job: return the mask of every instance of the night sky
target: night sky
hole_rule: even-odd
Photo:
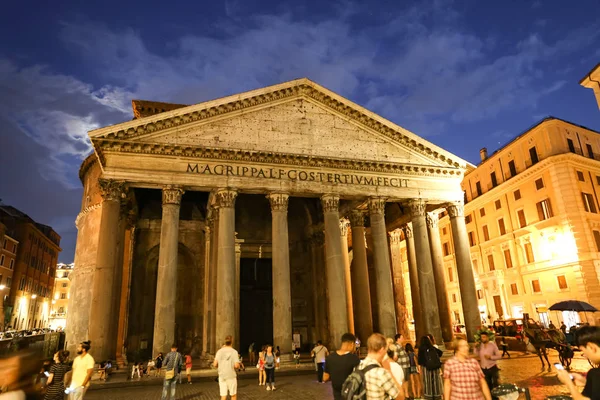
[[[60,262],[73,262],[76,234],[74,221],[81,204],[81,185],[78,178],[79,165],[91,149],[86,131],[132,119],[131,98],[192,104],[305,76],[475,164],[484,145],[491,152],[549,114],[600,131],[600,113],[592,92],[577,83],[600,61],[600,29],[596,1],[414,1],[229,1],[113,1],[3,2],[0,19],[0,199],[24,211],[38,221],[52,226],[62,236]],[[508,8],[505,4],[523,4]]]

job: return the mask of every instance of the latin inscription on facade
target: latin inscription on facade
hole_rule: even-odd
[[[292,181],[301,181],[336,184],[342,184],[404,188],[408,187],[408,179],[389,177],[385,177],[365,176],[357,174],[344,174],[323,172],[309,171],[298,169],[266,168],[259,167],[235,166],[220,164],[194,164],[188,163],[186,171],[188,173],[212,175],[272,179],[284,179]]]

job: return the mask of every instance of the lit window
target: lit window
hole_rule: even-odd
[[[517,211],[517,214],[519,222],[519,227],[522,228],[526,226],[527,224],[527,223],[524,211],[523,209]]]
[[[597,251],[600,252],[600,231],[594,230],[593,229],[593,234],[596,246]]]
[[[482,191],[481,184],[478,180],[478,182],[476,182],[476,185],[477,195],[480,196],[482,195]]]
[[[600,185],[600,176],[596,176],[597,184]]]
[[[486,215],[485,210],[485,208],[481,208],[480,211],[480,216],[483,217]]]
[[[568,286],[566,278],[564,275],[559,275],[561,276],[557,276],[557,280],[559,287],[560,290],[563,290],[568,289]]]
[[[533,165],[534,165],[539,162],[539,160],[536,148],[534,147],[533,147],[529,149],[530,156],[532,164]]]
[[[516,190],[515,192],[514,190],[514,197],[515,201],[519,200],[521,199],[521,195],[520,190]]]
[[[465,219],[465,223],[468,224],[472,222],[472,218],[471,214],[470,214],[466,216]]]
[[[477,259],[473,259],[472,262],[473,270],[476,272],[478,272],[479,268],[478,265],[478,261]]]
[[[490,239],[488,227],[487,225],[484,225],[482,229],[483,229],[484,240],[487,241]]]
[[[469,242],[471,247],[475,246],[476,244],[475,235],[473,231],[469,231],[471,232],[468,232]]]
[[[517,173],[514,160],[510,160],[508,164],[510,172],[510,176],[513,177],[517,175]]]
[[[541,293],[541,288],[540,283],[538,279],[531,281],[533,293]]]
[[[11,269],[11,271],[14,267],[14,259],[12,259],[10,260],[9,269]]]
[[[548,219],[552,217],[553,216],[551,207],[549,199],[546,199],[536,204],[538,215],[540,221]]]
[[[477,292],[477,298],[481,300],[482,298],[483,300],[483,291],[480,289],[478,289]]]
[[[69,285],[65,282],[66,283],[62,283],[62,287],[65,288]]]
[[[61,293],[60,298],[64,300],[65,298],[66,300],[66,293]]]
[[[597,213],[597,209],[594,200],[593,196],[591,194],[582,192],[582,197],[584,205],[585,211],[593,213]]]
[[[4,266],[4,263],[5,257],[6,256],[2,255],[0,257],[0,266]]]
[[[454,281],[453,278],[453,269],[454,268],[450,267],[448,269],[448,278],[449,282],[453,282]]]
[[[503,218],[500,218],[498,221],[499,232],[501,236],[502,235],[506,234],[506,229],[505,224]]]
[[[572,153],[576,153],[574,143],[572,139],[567,138],[568,148],[569,146],[569,151]]]
[[[592,146],[588,143],[589,144],[586,144],[587,151],[588,153],[588,157],[592,159],[594,159],[595,158]]]
[[[533,251],[531,243],[526,243],[524,244],[526,259],[528,263],[532,263],[535,262]]]
[[[496,210],[500,209],[501,207],[501,202],[500,200],[496,200],[495,202],[495,206]]]
[[[456,293],[453,293],[452,295],[452,299],[453,303],[457,303],[457,298]]]
[[[510,249],[505,249],[503,253],[504,255],[505,262],[506,268],[513,268],[512,258],[511,256]]]
[[[487,256],[489,268],[490,271],[494,271],[495,269],[494,259],[492,254],[491,254]]]
[[[509,286],[511,287],[511,291],[512,295],[516,295],[520,294],[518,292],[518,287],[516,283],[513,283]]]
[[[450,253],[449,249],[449,245],[448,242],[444,242],[446,243],[443,243],[443,254],[444,256],[448,256]]]
[[[583,172],[581,171],[576,171],[577,173],[577,177],[579,181],[584,182],[585,182],[585,178]]]
[[[536,189],[539,190],[545,187],[544,186],[543,180],[544,179],[540,178],[535,181]]]
[[[496,187],[498,184],[496,174],[494,170],[490,175],[492,183],[492,187]]]

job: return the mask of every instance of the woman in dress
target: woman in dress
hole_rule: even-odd
[[[421,367],[421,371],[423,387],[423,398],[427,400],[441,400],[443,396],[443,383],[441,373],[441,362],[440,358],[443,354],[443,352],[435,347],[429,337],[423,336],[420,341],[418,349],[418,363]]]
[[[156,374],[154,375],[160,376],[163,362],[163,352],[159,353],[155,361]]]
[[[405,351],[409,358],[410,367],[409,370],[410,371],[409,376],[404,379],[409,380],[412,388],[413,396],[408,396],[408,392],[406,397],[419,398],[423,398],[421,379],[419,371],[419,367],[417,363],[417,357],[415,353],[414,349],[411,343],[407,343],[405,346]]]
[[[455,339],[454,344],[455,356],[446,362],[444,369],[444,400],[458,400],[463,399],[484,400],[491,400],[491,394],[480,366],[476,359],[469,357],[469,345],[467,341],[463,339]]]
[[[276,357],[273,351],[273,347],[270,345],[268,345],[264,358],[265,363],[266,379],[266,391],[275,390],[275,384],[274,386],[275,376],[275,369]]]
[[[71,369],[67,362],[70,352],[62,350],[55,353],[54,358],[55,364],[50,367],[47,384],[47,390],[43,400],[63,400],[65,393],[65,384],[64,380],[65,374]]]
[[[264,355],[266,354],[263,351],[259,352],[259,359],[257,364],[257,368],[259,372],[259,385],[265,385],[266,383],[265,361]]]

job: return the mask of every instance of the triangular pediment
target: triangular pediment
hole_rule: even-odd
[[[185,148],[204,148],[285,154],[324,158],[330,158],[425,166],[465,168],[468,163],[406,130],[322,87],[306,79],[302,79],[274,86],[178,109],[90,132],[90,136],[97,151],[116,142],[128,142],[133,145],[147,144]]]

